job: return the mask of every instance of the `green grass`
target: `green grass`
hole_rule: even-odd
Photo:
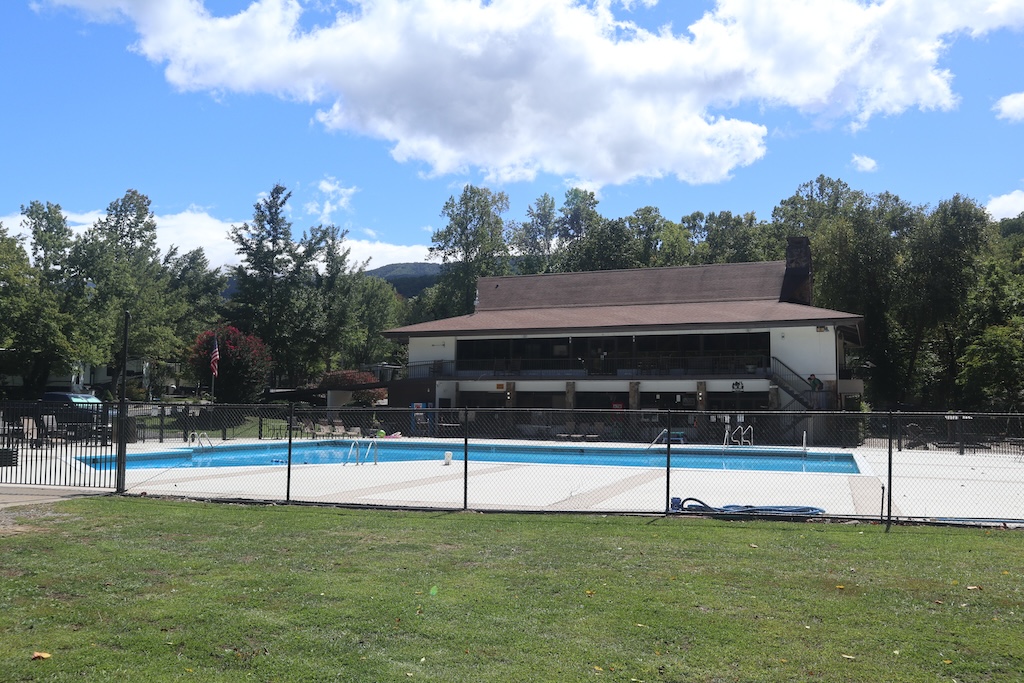
[[[113,497],[74,500],[57,505],[52,515],[25,517],[29,531],[0,538],[0,681],[630,681],[719,682],[744,681],[1024,681],[1024,538],[1019,531],[949,528],[860,525],[741,522],[669,518],[398,512],[230,505]],[[32,660],[33,652],[49,652],[51,658]]]

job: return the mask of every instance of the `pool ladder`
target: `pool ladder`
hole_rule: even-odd
[[[195,444],[201,451],[204,447],[204,438],[206,443],[205,448],[214,449],[214,444],[206,432],[201,432],[193,431],[189,433],[188,441],[190,445]]]
[[[753,445],[753,425],[742,426],[741,425],[730,431],[729,427],[726,427],[723,446],[734,445]]]
[[[353,460],[357,466],[361,464],[360,442],[357,438],[352,443],[342,465],[348,464],[349,460]],[[362,461],[366,463],[369,459],[372,452],[374,466],[378,464],[378,457],[379,451],[376,439],[369,439],[367,445],[365,452],[362,456]]]

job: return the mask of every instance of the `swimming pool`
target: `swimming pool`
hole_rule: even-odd
[[[817,451],[793,447],[681,445],[671,448],[671,464],[673,468],[774,471],[855,474],[860,471],[852,453]],[[509,444],[476,442],[469,445],[469,462],[488,462],[666,468],[666,447],[601,445]],[[463,444],[403,441],[334,440],[292,444],[292,465],[378,463],[443,460],[447,451],[451,452],[453,461],[462,462]],[[288,462],[287,445],[282,443],[231,445],[148,453],[134,453],[127,456],[127,469],[152,469],[257,466],[285,466]],[[115,456],[80,456],[82,463],[101,469],[114,469]]]

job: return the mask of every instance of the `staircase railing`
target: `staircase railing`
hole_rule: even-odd
[[[797,373],[779,359],[773,356],[771,360],[772,366],[772,381],[796,401],[805,409],[829,409],[833,408],[834,398],[830,392],[813,389],[808,381],[801,375]]]

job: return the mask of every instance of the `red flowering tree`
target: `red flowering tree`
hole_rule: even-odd
[[[267,382],[272,365],[272,359],[266,346],[259,338],[244,333],[232,326],[223,326],[213,330],[205,331],[199,334],[188,355],[188,366],[193,376],[203,384],[208,384],[212,378],[211,363],[215,336],[219,353],[218,372],[215,383],[215,400],[222,403],[253,403],[260,397]]]

